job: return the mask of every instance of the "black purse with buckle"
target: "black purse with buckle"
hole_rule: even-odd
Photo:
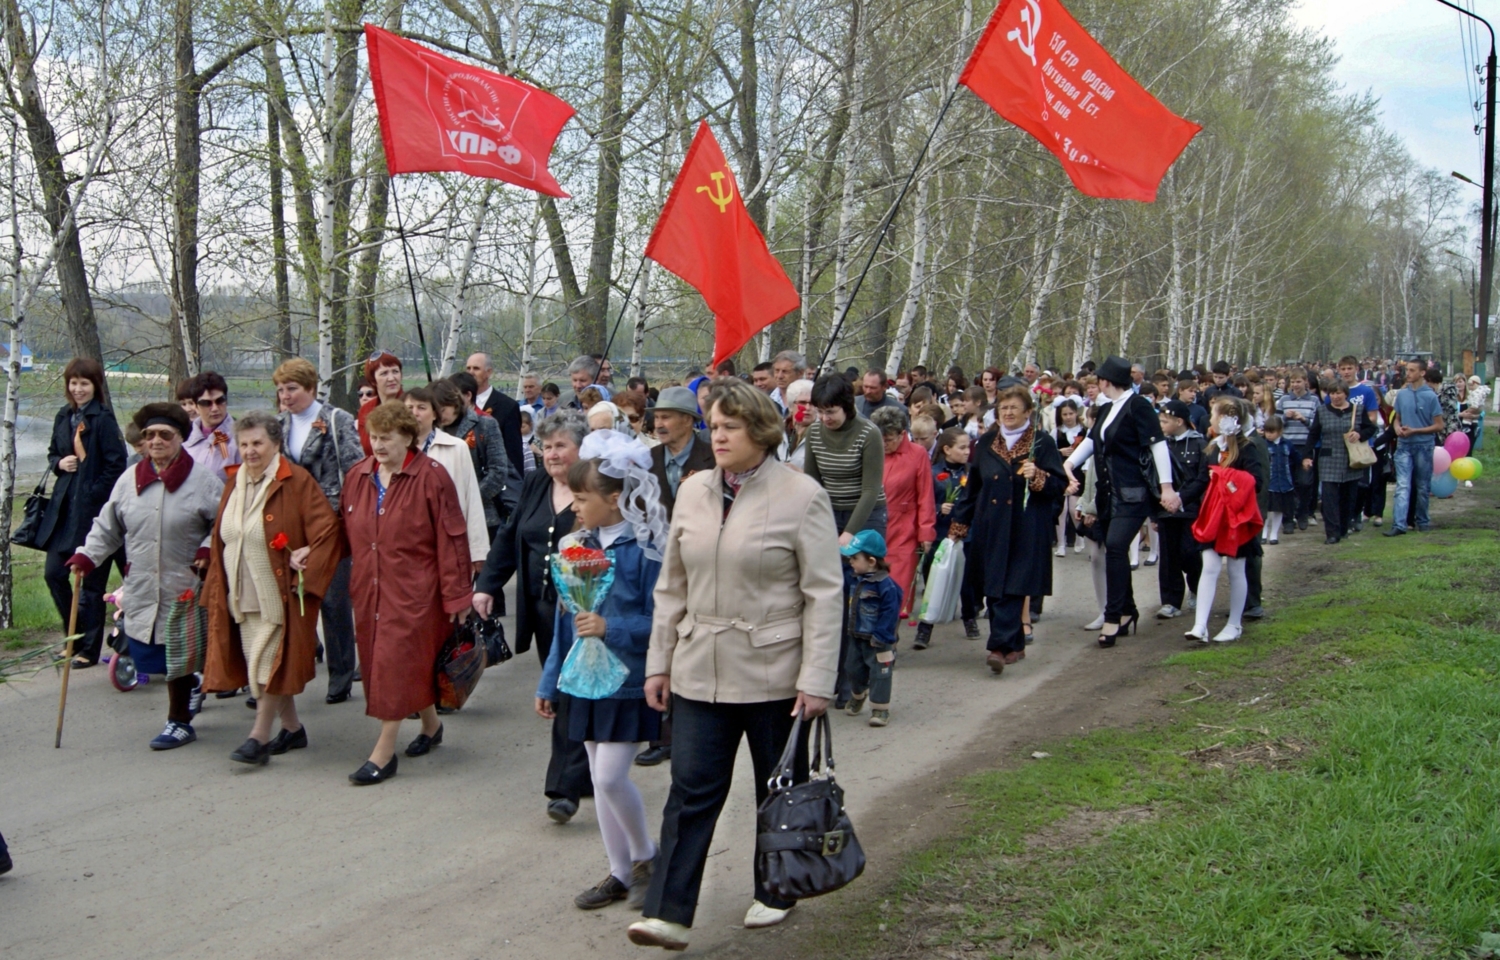
[[[812,723],[813,757],[811,763],[812,779],[793,785],[793,764],[802,723],[800,715],[795,722],[775,775],[769,782],[770,793],[757,812],[756,869],[771,894],[784,900],[801,900],[825,894],[847,885],[861,874],[867,862],[844,806],[842,788],[835,782],[830,727],[826,714]]]

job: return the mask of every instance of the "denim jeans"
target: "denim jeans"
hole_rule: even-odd
[[[868,697],[873,708],[885,709],[889,707],[893,685],[894,647],[874,643],[870,640],[854,637],[851,641],[845,665],[852,696]],[[887,657],[883,662],[881,656]]]
[[[1394,500],[1393,523],[1395,529],[1405,530],[1409,509],[1415,497],[1415,524],[1418,529],[1424,530],[1431,524],[1428,511],[1433,464],[1434,445],[1398,444],[1395,454],[1396,479]]]

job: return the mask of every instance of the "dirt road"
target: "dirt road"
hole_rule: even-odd
[[[163,683],[118,694],[101,668],[74,673],[63,749],[52,749],[58,683],[49,673],[29,683],[0,686],[0,826],[11,846],[17,869],[0,880],[0,957],[12,960],[120,958],[369,958],[458,960],[507,956],[564,960],[646,956],[623,938],[630,915],[623,905],[586,914],[571,905],[573,895],[608,872],[590,800],[566,827],[548,821],[541,789],[548,753],[548,726],[530,710],[539,667],[532,653],[490,671],[463,712],[447,718],[445,744],[423,759],[402,758],[398,778],[380,787],[354,788],[345,777],[362,762],[377,731],[358,699],[327,707],[321,675],[299,703],[312,745],[253,769],[233,764],[227,756],[247,735],[251,714],[240,700],[210,700],[196,724],[199,742],[164,754],[146,749],[166,715]],[[1085,558],[1072,554],[1055,569],[1070,595],[1051,598],[1026,660],[995,679],[983,668],[983,643],[965,641],[958,623],[940,627],[933,648],[914,653],[904,626],[890,727],[870,729],[862,718],[834,717],[835,749],[851,813],[877,872],[894,845],[883,826],[893,817],[920,816],[924,796],[937,808],[944,779],[1006,726],[1035,713],[1057,734],[1100,720],[1099,695],[1116,672],[1138,671],[1180,646],[1181,621],[1143,627],[1142,636],[1104,653],[1080,626],[1095,615]],[[693,952],[751,952],[774,944],[776,931],[745,931],[738,925],[750,901],[754,811],[748,759],[742,752],[734,793],[719,824],[694,931]],[[655,830],[666,795],[669,770],[636,769]],[[1141,609],[1154,612],[1156,567],[1135,575]]]

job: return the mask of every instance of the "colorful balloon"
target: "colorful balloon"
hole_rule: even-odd
[[[1462,457],[1451,462],[1450,473],[1459,481],[1469,481],[1477,478],[1482,473],[1482,465],[1477,459],[1470,457]]]
[[[1467,456],[1470,451],[1471,441],[1467,434],[1461,431],[1455,431],[1443,442],[1443,448],[1455,459]]]
[[[1458,486],[1458,479],[1450,472],[1432,478],[1430,490],[1432,496],[1441,499],[1452,498]]]
[[[1442,447],[1435,447],[1433,454],[1433,459],[1432,474],[1435,477],[1448,472],[1455,460],[1446,449]]]

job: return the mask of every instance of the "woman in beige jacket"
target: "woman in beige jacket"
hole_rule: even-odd
[[[798,712],[810,719],[824,712],[834,692],[838,661],[843,585],[832,507],[820,484],[774,460],[784,432],[780,415],[765,394],[743,381],[725,379],[715,382],[709,404],[715,469],[685,478],[679,488],[655,598],[655,613],[646,669],[646,700],[658,710],[673,709],[672,785],[664,811],[660,849],[641,920],[629,928],[633,943],[683,949],[690,933],[710,841],[727,795],[740,739],[748,739],[760,803]],[[779,924],[794,903],[773,898],[757,876],[746,927]],[[797,779],[808,777],[805,741],[796,760]]]

